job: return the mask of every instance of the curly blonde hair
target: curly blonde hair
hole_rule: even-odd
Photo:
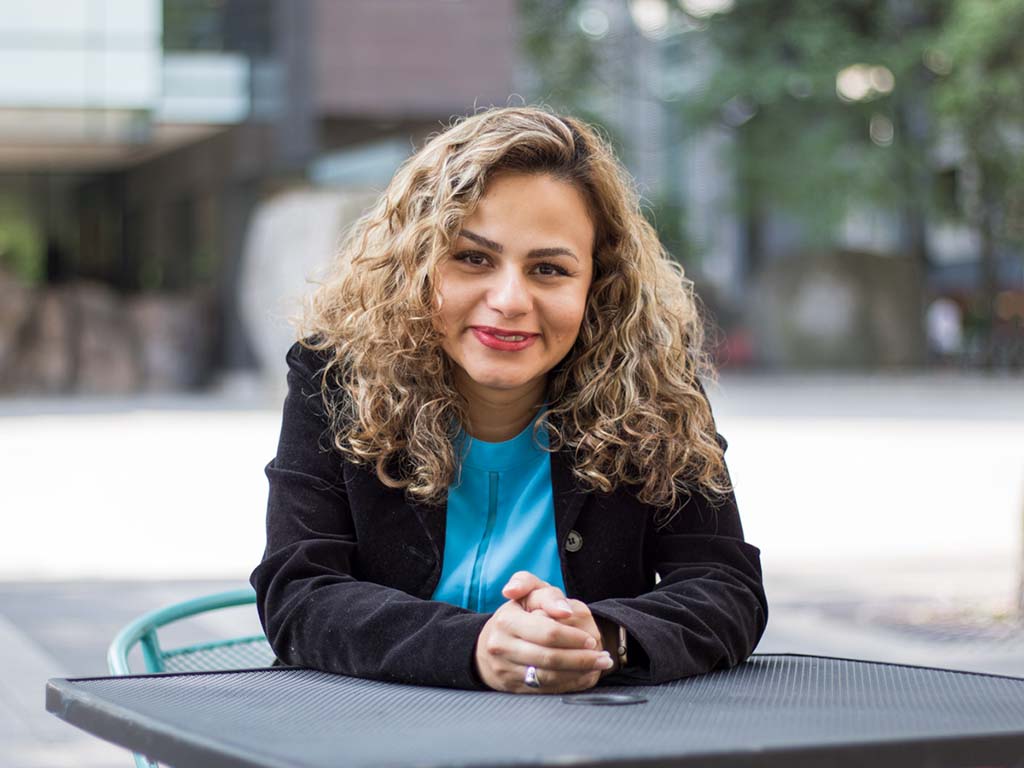
[[[710,498],[730,491],[722,448],[698,377],[714,375],[703,346],[703,326],[692,283],[667,252],[643,215],[633,183],[605,139],[586,123],[536,107],[492,108],[457,120],[404,162],[376,204],[350,228],[330,274],[310,298],[300,327],[303,345],[327,357],[321,387],[333,445],[347,460],[374,465],[380,481],[422,504],[440,505],[458,471],[454,442],[467,418],[467,402],[453,384],[453,364],[441,346],[443,334],[435,328],[438,264],[452,253],[461,225],[484,195],[489,180],[499,172],[544,173],[574,185],[584,196],[595,226],[594,273],[578,338],[567,355],[548,375],[544,410],[533,430],[548,429],[550,451],[573,448],[575,477],[585,490],[611,493],[620,483],[638,487],[637,499],[660,509],[676,508],[695,490]]]

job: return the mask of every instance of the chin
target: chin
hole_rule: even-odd
[[[524,375],[520,373],[514,373],[507,370],[496,370],[488,366],[472,367],[464,369],[469,378],[478,385],[498,389],[513,389],[524,386],[535,379],[537,375]]]
[[[487,387],[494,389],[505,389],[509,390],[518,388],[528,383],[533,379],[529,378],[519,377],[512,378],[507,376],[497,375],[475,375],[470,372],[469,376],[477,385]]]

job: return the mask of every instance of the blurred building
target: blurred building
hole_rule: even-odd
[[[47,313],[39,288],[85,283],[120,299],[158,296],[191,298],[191,310],[202,315],[196,344],[205,345],[193,384],[213,370],[250,366],[253,358],[239,323],[235,288],[247,224],[256,204],[274,191],[305,182],[383,183],[417,140],[477,105],[504,104],[511,93],[517,52],[514,0],[490,0],[486,3],[349,0],[0,0],[0,266],[35,288],[21,315],[0,320],[0,371],[18,345],[40,343],[41,331],[28,332],[26,323],[44,323]],[[73,367],[61,388],[76,390]]]

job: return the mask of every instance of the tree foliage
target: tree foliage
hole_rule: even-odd
[[[933,106],[944,130],[958,140],[962,161],[971,176],[971,192],[965,201],[968,217],[984,226],[986,218],[991,223],[993,239],[1019,244],[1024,243],[1024,48],[1020,41],[1024,28],[1024,0],[956,0],[947,23],[935,37],[935,49],[949,73],[934,88]]]
[[[721,125],[737,139],[728,159],[734,164],[741,213],[759,204],[798,217],[809,234],[827,240],[853,205],[899,210],[916,205],[921,215],[940,215],[944,201],[935,182],[937,145],[959,140],[973,146],[999,197],[1013,193],[1019,183],[1024,120],[1024,0],[734,0],[727,11],[702,18],[686,13],[689,2],[664,0],[669,20],[662,44],[671,53],[664,72],[649,72],[649,81],[677,78],[679,99],[665,102],[677,113],[680,130]],[[602,125],[612,126],[608,97],[647,84],[632,82],[606,61],[622,54],[616,30],[597,40],[583,33],[579,21],[588,8],[628,8],[628,1],[609,2],[522,0],[524,50],[536,76],[535,91],[555,106],[570,109]]]
[[[827,241],[853,205],[898,209],[910,199],[926,207],[932,205],[931,186],[923,180],[935,131],[924,96],[938,76],[925,65],[926,55],[945,20],[948,4],[945,0],[738,0],[730,12],[712,17],[705,33],[712,42],[714,62],[707,89],[683,107],[698,124],[723,124],[735,131],[737,184],[743,192],[741,208],[766,204],[800,218],[809,233]]]

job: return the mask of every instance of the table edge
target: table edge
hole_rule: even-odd
[[[195,734],[188,734],[183,738],[178,730],[150,717],[138,714],[100,698],[89,692],[60,684],[111,678],[92,678],[81,680],[53,678],[47,681],[45,705],[46,710],[68,724],[110,743],[170,765],[215,765],[219,768],[289,768],[288,764],[278,762],[265,755],[232,747],[231,754],[226,754],[223,744]],[[159,752],[153,752],[153,734],[159,735]]]
[[[755,653],[741,663],[747,663],[752,657],[765,658],[800,658],[854,662],[879,666],[929,670],[975,676],[1012,680],[1024,682],[1024,676],[1016,676],[997,673],[975,671],[906,663],[803,653]],[[237,669],[163,672],[159,673],[142,673],[119,676],[106,675],[82,677],[54,678],[51,679],[72,682],[84,682],[96,680],[104,680],[120,677],[136,679],[175,676],[179,677],[213,675],[242,674],[255,672],[308,670],[316,672],[321,671],[311,667],[288,665],[272,666]],[[727,669],[713,670],[694,677],[706,674],[727,673],[735,666]],[[624,687],[652,685],[640,682],[623,683]],[[408,684],[395,681],[376,680],[376,682],[404,685]],[[346,677],[352,677],[336,673],[325,673]],[[444,687],[442,686],[415,686],[419,687]],[[486,694],[494,691],[479,691]],[[683,680],[690,678],[679,678]]]
[[[838,767],[855,768],[869,759],[898,766],[908,759],[917,764],[923,756],[931,761],[928,765],[960,765],[964,760],[1007,761],[1006,765],[1024,766],[1020,756],[1024,751],[1024,732],[1023,728],[1015,732],[974,733],[959,735],[887,739],[865,742],[835,742],[825,745],[736,748],[732,753],[715,752],[689,755],[579,761],[575,766],[600,766],[604,768],[633,765],[655,768],[662,766],[708,766],[712,768],[732,768],[749,765],[760,757],[768,764],[812,768],[825,762]],[[110,677],[52,678],[46,684],[46,710],[73,726],[96,737],[141,754],[152,754],[156,760],[174,765],[215,765],[224,768],[284,768],[295,763],[282,763],[272,756],[187,732],[108,701],[78,687],[77,683],[115,679]],[[151,674],[124,676],[132,678],[173,677],[275,670],[292,671],[303,667],[270,667],[239,670]],[[835,658],[800,654],[759,654],[763,656],[806,656],[823,659]],[[1008,676],[950,670],[999,678]],[[506,767],[516,764],[506,761],[501,764]]]

